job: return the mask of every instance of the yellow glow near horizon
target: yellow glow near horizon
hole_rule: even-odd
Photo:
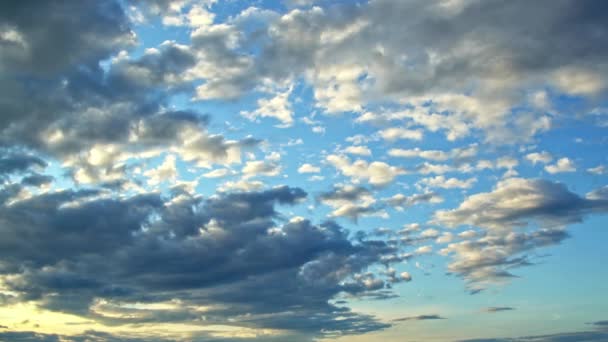
[[[207,325],[180,323],[162,323],[128,324],[116,326],[108,326],[92,320],[75,315],[41,309],[31,302],[4,306],[0,306],[0,321],[11,331],[29,331],[38,333],[64,335],[78,335],[90,330],[115,334],[121,336],[143,337],[150,336],[187,339],[199,334],[204,334],[212,337],[225,338],[246,338],[282,335],[284,331],[269,329],[257,329],[227,325],[213,324]],[[166,303],[161,303],[152,307],[170,308],[172,304]],[[142,304],[135,304],[136,307]]]

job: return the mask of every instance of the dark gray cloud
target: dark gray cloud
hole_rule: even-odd
[[[26,186],[39,187],[46,185],[48,185],[52,183],[55,177],[51,176],[34,173],[25,177],[21,179],[21,184]]]
[[[134,43],[135,38],[128,25],[127,20],[118,1],[51,1],[42,3],[30,0],[21,1],[7,0],[0,5],[0,23],[4,32],[12,32],[0,41],[0,69],[6,74],[22,77],[29,73],[45,76],[81,65],[92,66],[100,60],[108,57],[118,49],[130,46]]]
[[[69,191],[41,194],[0,208],[4,223],[0,229],[1,273],[13,275],[5,283],[24,300],[34,300],[47,309],[77,314],[110,324],[157,322],[189,322],[195,324],[228,324],[238,326],[281,329],[311,336],[358,333],[382,329],[389,326],[368,316],[351,312],[348,308],[334,306],[328,301],[340,295],[373,297],[378,290],[388,294],[386,282],[366,271],[371,265],[385,263],[384,256],[396,254],[397,250],[382,241],[368,240],[352,241],[341,227],[330,221],[317,226],[304,219],[284,222],[274,206],[296,204],[307,195],[298,188],[279,187],[261,192],[225,194],[204,200],[182,194],[170,201],[154,193],[121,199],[105,197],[103,191]],[[174,310],[134,310],[121,307],[118,302],[157,303],[179,298],[184,305]],[[103,313],[109,310],[132,313],[124,318],[116,318]],[[202,322],[195,306],[211,306],[205,312],[206,320]],[[109,304],[95,305],[95,299],[104,298]]]
[[[189,47],[172,42],[165,42],[134,59],[120,50],[134,47],[135,38],[120,1],[107,1],[75,3],[67,1],[52,1],[39,4],[34,1],[4,1],[1,8],[0,27],[3,31],[0,69],[5,71],[0,86],[0,147],[24,147],[56,159],[73,169],[72,175],[78,183],[97,183],[118,182],[128,171],[124,164],[124,158],[146,152],[151,156],[160,149],[169,149],[189,161],[206,165],[218,162],[234,162],[241,148],[255,147],[260,140],[249,137],[239,140],[229,140],[220,135],[213,135],[206,131],[207,116],[191,111],[174,111],[167,109],[170,97],[179,92],[192,91],[192,80],[185,77],[185,72],[196,64],[196,57]],[[100,152],[107,153],[97,164],[93,161]]]
[[[45,168],[47,164],[44,160],[36,156],[29,154],[21,154],[8,152],[6,156],[0,158],[0,176],[5,176],[14,173],[23,172],[32,169],[32,168],[37,169]]]

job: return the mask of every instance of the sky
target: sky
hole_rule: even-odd
[[[351,0],[84,0],[0,0],[0,341],[254,342],[485,341],[608,341],[608,274],[606,270],[608,231],[608,2],[600,0]]]

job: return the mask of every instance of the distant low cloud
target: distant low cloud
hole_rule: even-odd
[[[490,313],[494,313],[506,311],[511,311],[516,309],[512,307],[489,307],[482,309],[483,312]]]
[[[432,315],[425,315],[411,316],[394,319],[393,322],[416,321],[429,320],[438,320],[445,319],[445,318],[439,315],[435,314],[430,314]]]

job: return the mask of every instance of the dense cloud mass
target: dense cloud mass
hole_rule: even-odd
[[[304,219],[278,223],[275,205],[296,203],[307,195],[301,189],[283,187],[256,193],[237,193],[204,200],[183,195],[165,201],[157,194],[147,194],[124,199],[105,198],[99,191],[68,191],[36,196],[1,208],[3,222],[1,232],[2,273],[10,276],[4,283],[22,299],[37,300],[46,308],[85,315],[111,323],[136,323],[173,320],[210,324],[230,321],[236,325],[292,330],[314,335],[320,331],[350,333],[379,329],[385,326],[372,318],[353,313],[347,309],[329,304],[329,300],[341,293],[360,295],[385,288],[381,280],[371,285],[356,275],[397,250],[379,241],[351,242],[342,227],[330,222],[317,226]],[[174,311],[130,310],[121,306],[125,303],[157,303],[178,300],[182,305]],[[204,311],[205,321],[196,313],[197,307],[210,307]]]
[[[345,338],[423,323],[439,325],[459,309],[445,315],[434,302],[431,311],[412,312],[427,305],[439,275],[452,276],[474,294],[517,278],[515,268],[536,264],[542,249],[560,244],[572,236],[567,227],[608,211],[604,152],[608,112],[608,3],[603,1],[397,0],[337,1],[298,0],[246,2],[215,0],[5,0],[0,2],[0,319],[0,341],[284,341],[305,342]],[[588,332],[522,337],[522,341],[606,340],[605,321],[596,321]],[[494,306],[490,300],[470,311],[490,317],[508,316],[513,306]],[[564,135],[584,150],[558,144]],[[44,325],[30,321],[29,314],[47,319]],[[544,143],[554,129],[560,138]],[[420,279],[420,288],[405,291]]]
[[[449,227],[465,225],[475,226],[483,228],[483,236],[475,240],[468,240],[450,244],[442,250],[443,254],[453,254],[454,261],[447,266],[450,271],[462,276],[472,283],[473,288],[478,289],[486,282],[498,282],[514,276],[508,269],[529,265],[533,262],[526,253],[534,252],[537,248],[558,244],[569,236],[564,227],[570,223],[581,222],[584,216],[596,212],[608,212],[608,204],[603,187],[591,192],[583,197],[571,192],[562,184],[544,180],[512,178],[498,183],[492,192],[475,194],[464,200],[457,209],[443,210],[435,212],[435,220]]]

